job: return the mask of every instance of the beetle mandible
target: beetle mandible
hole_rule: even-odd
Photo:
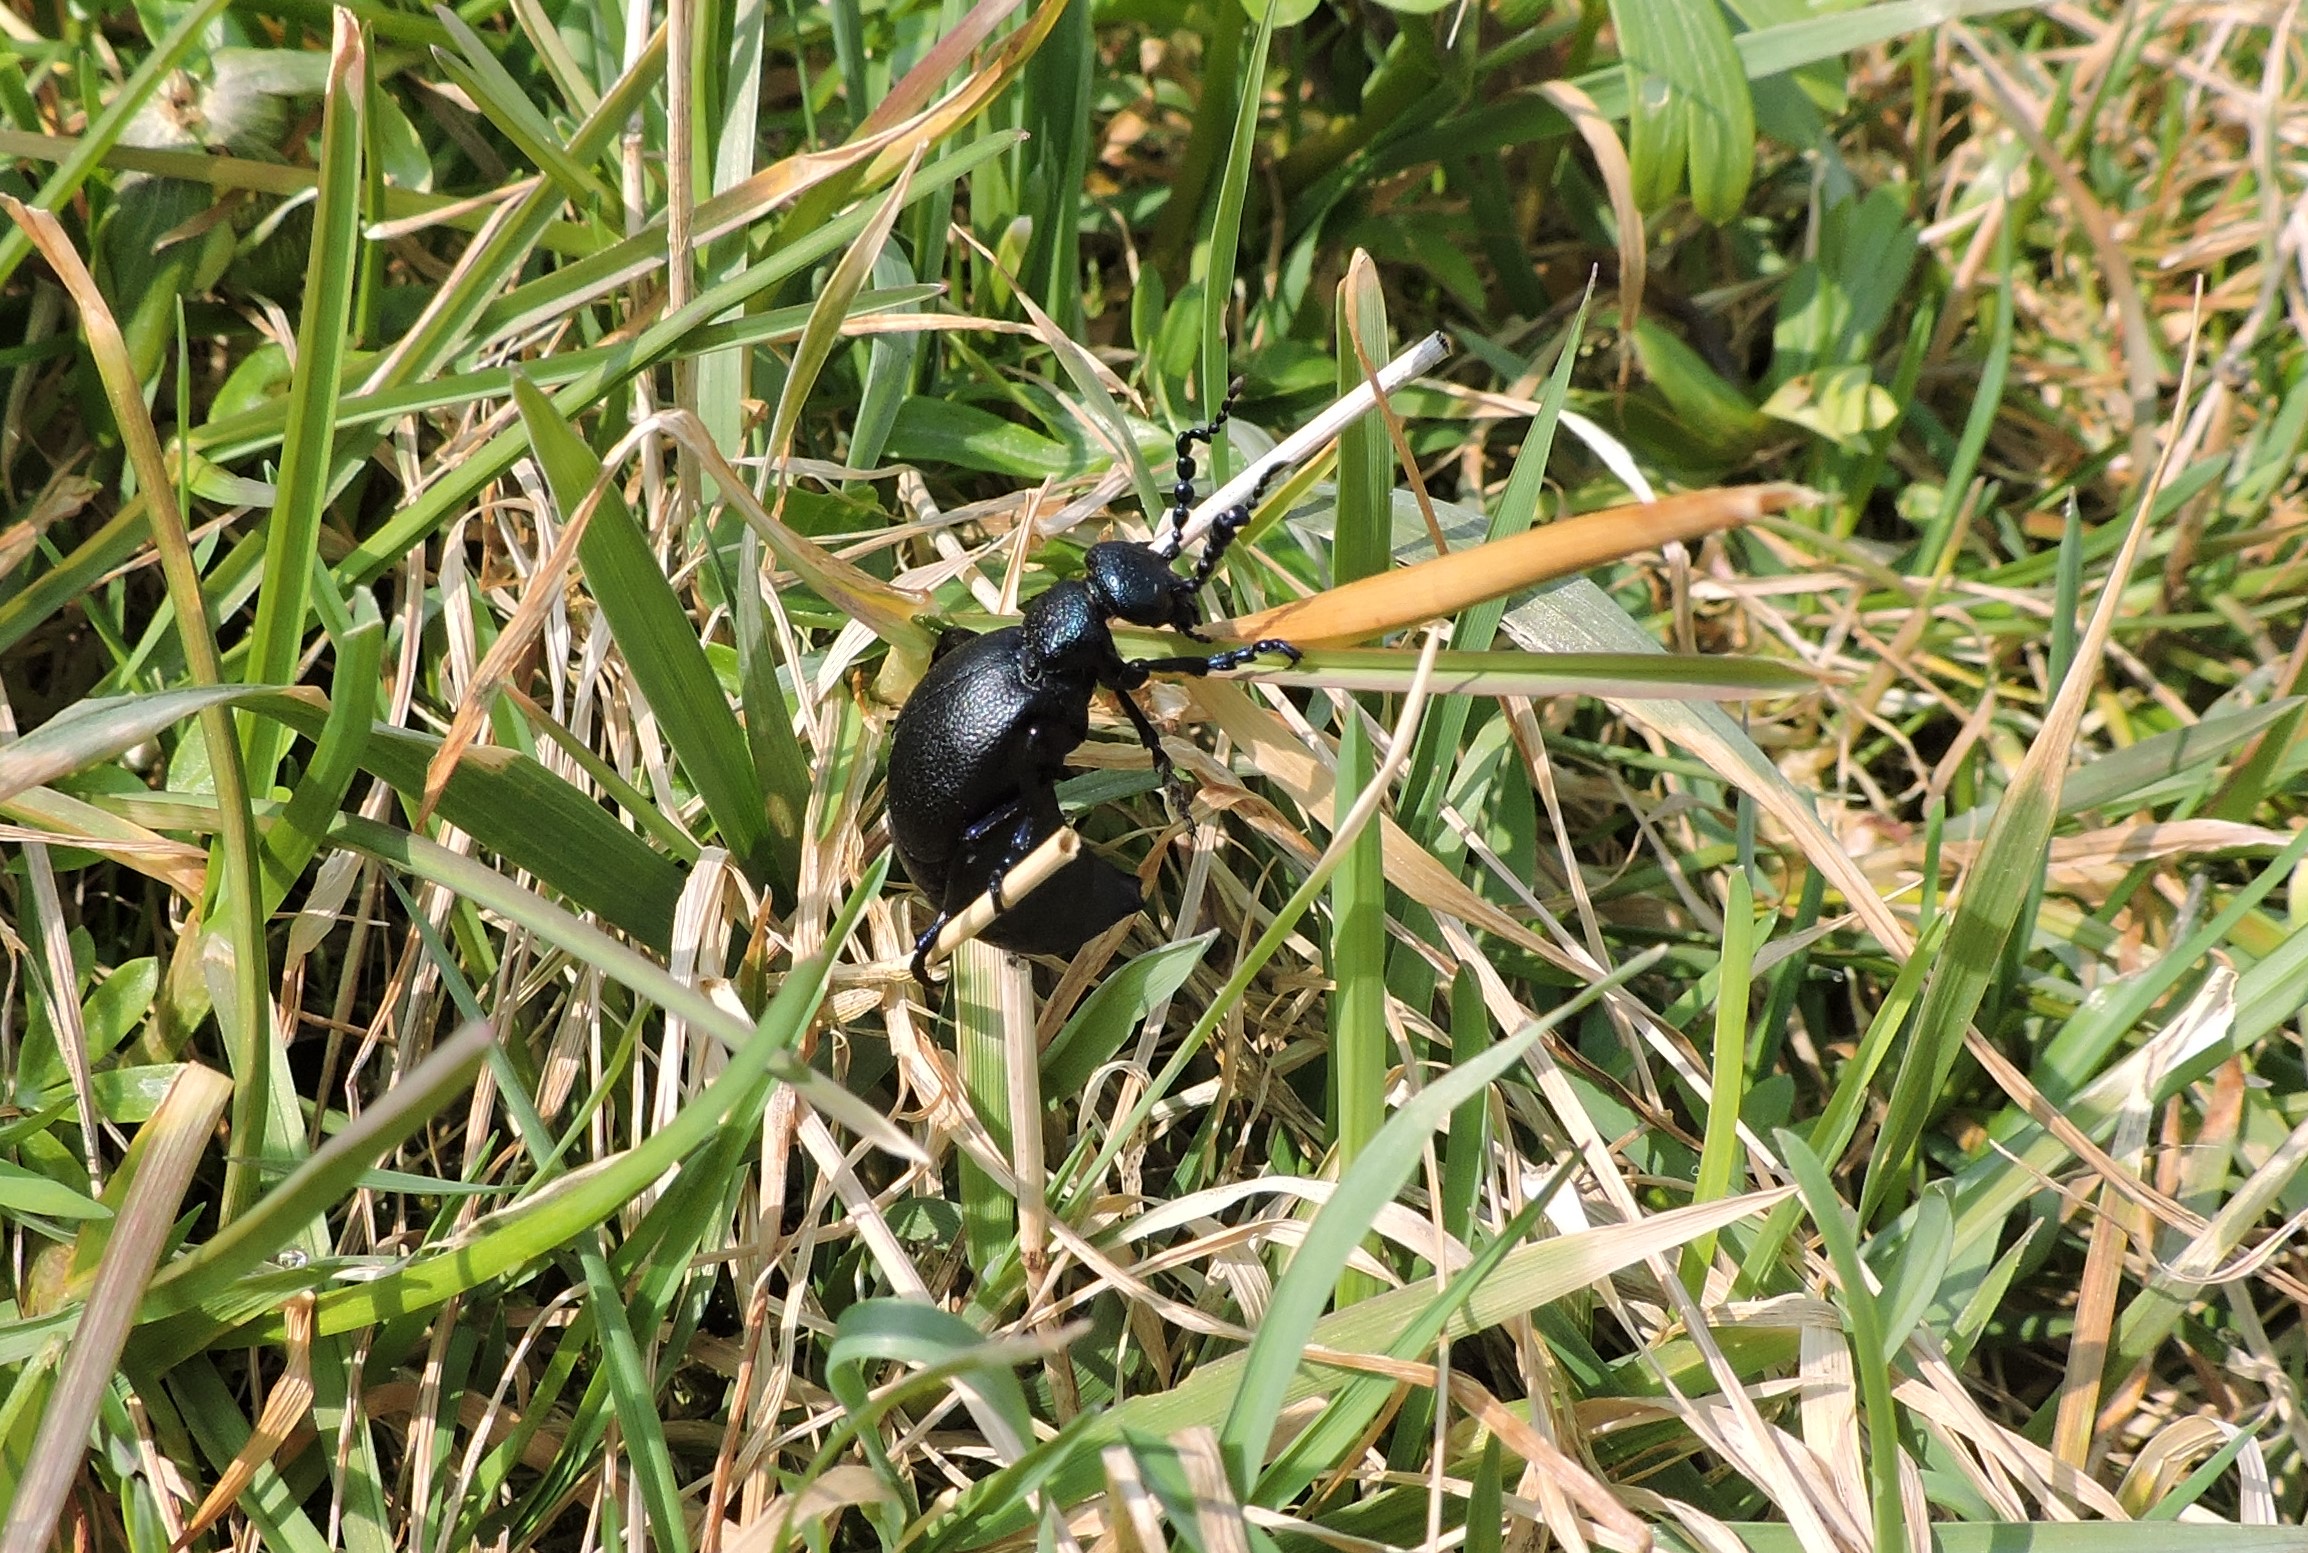
[[[1204,675],[1240,667],[1267,653],[1298,662],[1299,649],[1276,638],[1202,655],[1123,659],[1110,630],[1114,619],[1149,628],[1170,627],[1199,642],[1200,593],[1280,465],[1266,471],[1247,500],[1218,514],[1190,575],[1174,571],[1193,499],[1194,442],[1209,443],[1228,420],[1242,387],[1236,380],[1211,421],[1178,432],[1168,524],[1151,542],[1105,541],[1089,547],[1082,578],[1057,582],[1026,605],[1020,624],[979,635],[956,629],[942,636],[930,667],[901,710],[893,730],[886,791],[890,829],[898,858],[936,911],[914,948],[912,972],[927,985],[927,958],[946,922],[984,893],[1002,913],[982,935],[991,944],[1022,953],[1067,954],[1142,907],[1136,880],[1093,855],[1082,853],[1013,910],[1000,891],[1003,875],[1064,823],[1055,792],[1067,756],[1087,738],[1089,705],[1098,688],[1110,689],[1148,752],[1167,791],[1179,783],[1156,729],[1131,695],[1157,673]]]

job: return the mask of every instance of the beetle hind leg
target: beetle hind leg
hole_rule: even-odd
[[[929,972],[928,959],[946,925],[952,920],[952,913],[941,910],[935,914],[929,926],[916,938],[911,959],[911,973],[916,982],[926,988],[935,986]]]

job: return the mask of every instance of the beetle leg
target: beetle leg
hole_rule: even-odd
[[[1211,421],[1182,429],[1175,438],[1175,481],[1171,488],[1168,531],[1156,537],[1150,545],[1154,552],[1165,559],[1176,557],[1183,545],[1184,527],[1191,511],[1193,500],[1193,481],[1197,470],[1192,446],[1197,440],[1208,445],[1230,418],[1244,384],[1238,377],[1229,386],[1216,415]]]
[[[1004,825],[1014,823],[1021,808],[1025,806],[1027,800],[1022,796],[1007,800],[986,816],[966,827],[961,834],[961,839],[967,844],[975,844]]]
[[[1241,667],[1264,655],[1280,655],[1294,665],[1302,659],[1302,652],[1292,644],[1278,639],[1263,639],[1253,643],[1206,656],[1180,656],[1131,660],[1125,667],[1148,674],[1171,673],[1200,677]]]
[[[964,829],[961,839],[965,846],[974,846],[1004,827],[1016,827],[1029,801],[1022,795],[1004,803],[987,815]],[[1008,911],[1008,905],[1002,890],[1002,880],[1007,871],[1019,861],[1023,855],[1014,836],[1001,861],[990,873],[986,891],[998,912]]]
[[[916,939],[911,962],[911,969],[914,979],[926,989],[934,986],[928,967],[928,957],[942,931],[952,918],[952,913],[941,910],[935,914],[930,924]]]
[[[1151,757],[1168,805],[1180,816],[1186,815],[1190,798],[1173,762],[1162,745],[1160,734],[1129,691],[1116,691],[1116,698]]]

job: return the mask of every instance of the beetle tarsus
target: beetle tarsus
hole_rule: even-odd
[[[1199,677],[1240,668],[1265,655],[1281,656],[1294,666],[1304,655],[1293,644],[1277,639],[1263,639],[1256,642],[1205,656],[1181,656],[1132,660],[1126,666],[1142,675],[1170,673]]]
[[[911,971],[915,980],[925,988],[932,988],[935,984],[930,974],[928,961],[940,935],[951,919],[951,913],[940,911],[933,918],[930,924],[916,939],[911,960]]]

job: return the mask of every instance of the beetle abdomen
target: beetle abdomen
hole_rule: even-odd
[[[1069,956],[1105,929],[1138,913],[1144,905],[1136,879],[1086,851],[1001,915],[980,936],[994,945],[1018,953]]]
[[[964,829],[1018,792],[1006,753],[1018,719],[1016,709],[1024,693],[1016,672],[1018,630],[1009,628],[965,641],[938,657],[900,711],[893,728],[887,780],[889,820],[893,843],[909,877],[935,901],[944,895],[948,866]]]

